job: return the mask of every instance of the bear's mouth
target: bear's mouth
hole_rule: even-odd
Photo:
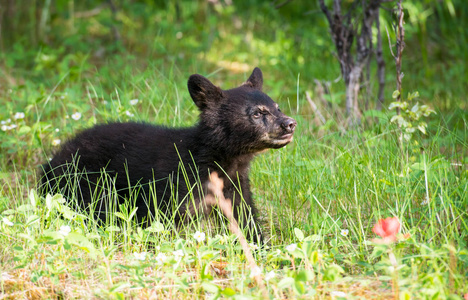
[[[283,142],[285,145],[290,143],[293,139],[293,133],[287,133],[280,136],[279,140]]]
[[[293,137],[293,133],[287,133],[282,135],[278,138],[281,140],[287,140],[292,141]]]
[[[293,139],[293,133],[286,133],[276,137],[271,137],[269,142],[273,145],[277,147],[282,147],[290,143]]]

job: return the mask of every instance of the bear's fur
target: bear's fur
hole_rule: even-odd
[[[200,111],[200,120],[194,127],[174,129],[142,123],[114,123],[99,125],[83,131],[64,144],[49,163],[43,164],[41,193],[61,193],[68,199],[75,199],[81,207],[89,209],[92,202],[96,205],[94,210],[101,219],[105,218],[106,207],[133,199],[138,208],[136,215],[139,221],[151,220],[157,210],[166,215],[177,213],[174,217],[176,223],[202,206],[207,189],[210,173],[216,171],[224,183],[223,193],[226,199],[231,199],[235,218],[243,227],[247,226],[251,233],[255,231],[256,211],[251,194],[248,175],[250,162],[257,153],[269,148],[281,148],[292,141],[296,121],[282,113],[275,102],[262,91],[263,77],[260,68],[255,68],[248,80],[239,87],[224,91],[200,75],[191,75],[187,83],[190,94]],[[261,238],[254,233],[254,239]]]

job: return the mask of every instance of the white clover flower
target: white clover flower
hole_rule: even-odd
[[[288,252],[292,252],[296,250],[297,248],[297,244],[294,243],[289,245],[286,247],[286,249]]]
[[[4,125],[10,123],[11,123],[11,119],[6,119],[8,120],[2,120],[0,123],[0,124]]]
[[[206,237],[205,233],[203,232],[201,232],[197,231],[194,235],[194,239],[198,241],[196,242],[200,242],[199,243],[204,241]]]
[[[57,128],[56,127],[55,132],[59,132],[60,130],[61,129]]]
[[[347,294],[343,292],[339,291],[331,291],[330,294],[331,297],[336,298],[334,297],[346,298],[347,296]]]
[[[254,243],[249,243],[250,249],[255,250],[257,250],[258,249],[258,245]]]
[[[274,278],[275,276],[276,278],[276,274],[273,270],[269,272],[265,275],[265,280],[268,281]]]
[[[176,260],[180,260],[184,255],[184,253],[182,249],[178,249],[180,250],[173,251],[173,254],[176,258]]]
[[[60,227],[59,233],[63,235],[63,236],[67,236],[71,231],[71,230],[70,226],[66,225],[64,225]]]
[[[129,101],[130,105],[134,106],[135,105],[139,102],[139,99],[133,99]]]
[[[75,120],[79,120],[81,117],[82,116],[80,112],[75,112],[75,113],[71,115],[71,118]]]
[[[13,226],[15,224],[8,219],[9,218],[4,217],[2,220],[5,224],[9,226]]]
[[[25,117],[25,113],[23,112],[16,112],[14,116],[14,118],[15,120],[22,119]]]
[[[57,146],[61,144],[61,140],[59,139],[55,139],[52,141],[52,145],[55,146]]]
[[[15,280],[13,276],[12,276],[6,272],[2,272],[0,275],[0,281],[4,282],[7,281],[13,281]]]
[[[139,252],[134,252],[133,254],[135,258],[136,259],[142,261],[144,261],[146,259],[147,253],[148,252],[144,252],[138,253]]]
[[[342,229],[340,233],[342,236],[348,236],[349,232],[349,230],[347,229]]]
[[[228,236],[224,234],[221,236],[220,243],[221,244],[226,244],[228,240]]]
[[[2,125],[1,128],[2,131],[7,131],[11,130],[18,127],[17,126],[16,124],[12,124],[10,125]]]
[[[159,264],[163,264],[167,259],[167,258],[166,254],[163,253],[159,253],[156,257],[156,259]]]
[[[253,268],[250,275],[251,278],[258,276],[262,274],[262,272],[261,268],[257,266],[258,267]]]
[[[134,114],[127,110],[125,113],[128,117],[134,117]]]

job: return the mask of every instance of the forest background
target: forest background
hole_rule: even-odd
[[[382,54],[385,64],[383,100],[379,106],[376,54],[373,48],[361,79],[357,106],[361,116],[359,124],[350,125],[346,104],[346,90],[329,24],[318,1],[144,1],[4,0],[0,5],[0,131],[1,297],[93,297],[97,298],[146,297],[261,297],[265,292],[272,298],[430,298],[467,298],[468,242],[468,112],[467,87],[468,5],[462,0],[430,1],[403,1],[405,46],[402,56],[402,100],[407,106],[396,104],[396,60],[396,1],[383,1],[378,19],[382,38]],[[234,236],[226,229],[187,228],[187,232],[206,232],[207,239],[202,241],[170,229],[168,224],[158,224],[148,230],[132,227],[130,215],[122,214],[129,227],[90,228],[78,216],[68,214],[60,194],[43,199],[34,192],[40,167],[66,139],[82,129],[111,120],[135,120],[174,126],[189,126],[196,122],[198,112],[186,91],[186,80],[192,73],[202,74],[224,89],[242,84],[256,65],[264,72],[264,90],[299,122],[293,145],[258,156],[251,170],[252,184],[270,246],[259,249],[252,245],[259,270],[250,270]],[[383,245],[374,241],[373,224],[386,217],[397,217],[401,225],[398,241]],[[356,30],[364,17],[361,5],[372,1],[325,1],[330,9],[339,2],[344,13],[351,11]],[[263,276],[264,287],[255,282],[255,271]],[[376,42],[378,31],[373,26],[372,41]],[[436,113],[426,114],[420,108],[431,109]],[[398,106],[402,117],[395,117]]]

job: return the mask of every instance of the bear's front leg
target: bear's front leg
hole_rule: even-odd
[[[252,202],[251,193],[249,187],[248,182],[244,182],[243,188],[239,189],[228,182],[227,186],[224,186],[225,178],[224,180],[219,178],[217,172],[212,172],[207,185],[207,191],[208,193],[205,199],[205,204],[219,207],[229,223],[238,223],[233,226],[243,230],[247,240],[254,241],[258,245],[263,244],[262,230],[257,219],[257,212],[255,207]]]

